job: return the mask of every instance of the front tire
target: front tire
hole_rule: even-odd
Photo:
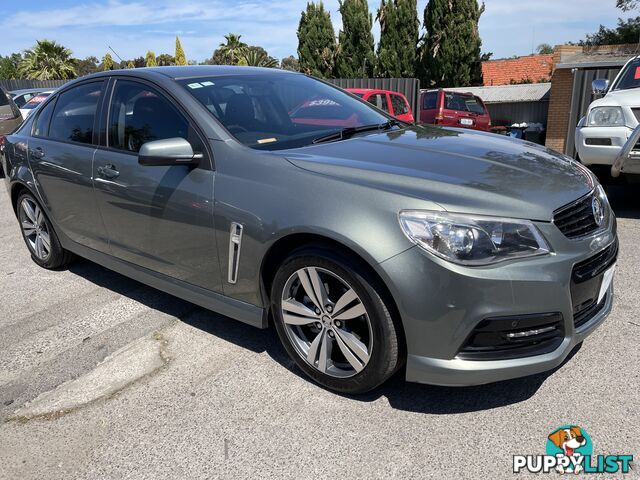
[[[35,263],[44,268],[49,269],[55,269],[64,266],[70,262],[73,254],[62,248],[58,238],[50,222],[39,203],[32,194],[26,192],[19,195],[17,202],[17,214],[20,225],[23,238]]]
[[[397,329],[384,298],[384,293],[373,276],[357,263],[330,250],[317,247],[298,250],[284,261],[275,275],[271,291],[271,307],[277,331],[281,341],[290,356],[301,370],[314,381],[331,390],[349,394],[358,394],[372,390],[389,378],[401,365],[400,348]]]

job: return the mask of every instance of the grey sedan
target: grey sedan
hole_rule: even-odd
[[[403,124],[342,90],[302,74],[245,67],[200,66],[155,68],[104,72],[70,82],[48,98],[5,143],[6,184],[27,246],[34,261],[45,268],[61,268],[78,255],[169,293],[262,329],[273,323],[288,354],[308,376],[328,389],[357,394],[374,388],[402,368],[408,380],[441,385],[482,384],[541,372],[558,366],[609,314],[613,299],[613,276],[617,252],[616,222],[604,192],[591,172],[567,157],[533,144],[477,132]]]

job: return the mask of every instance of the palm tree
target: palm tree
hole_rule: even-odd
[[[46,40],[37,40],[35,45],[30,49],[25,50],[23,59],[19,65],[19,72],[24,78],[34,80],[43,80],[68,79],[76,77],[75,64],[70,50],[54,41],[50,41]]]
[[[227,60],[228,64],[235,65],[246,52],[248,48],[247,44],[241,41],[241,35],[230,33],[224,36],[226,43],[220,43],[219,48],[220,54]]]
[[[237,65],[250,66],[265,67],[274,68],[278,66],[278,61],[272,57],[271,57],[263,50],[259,48],[249,47],[239,60]]]

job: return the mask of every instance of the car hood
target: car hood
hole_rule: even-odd
[[[356,137],[331,143],[315,145],[289,151],[285,154],[289,161],[300,168],[317,173],[436,203],[447,211],[488,215],[496,215],[544,221],[551,221],[553,211],[588,193],[594,186],[593,176],[581,165],[565,156],[535,144],[510,139],[499,135],[457,129],[417,126],[410,128]]]
[[[635,107],[640,106],[640,88],[634,88],[630,89],[611,91],[603,97],[595,100],[591,103],[589,109],[600,106],[626,106]]]

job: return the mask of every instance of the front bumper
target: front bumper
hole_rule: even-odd
[[[615,220],[612,215],[610,227],[597,235],[578,240],[569,240],[553,224],[538,222],[537,226],[555,250],[552,254],[521,261],[513,261],[482,268],[471,268],[453,264],[433,257],[416,246],[378,265],[378,271],[388,285],[400,311],[407,342],[407,358],[406,377],[408,381],[440,385],[459,386],[483,384],[535,374],[552,369],[561,364],[575,346],[586,338],[610,313],[613,296],[613,284],[609,290],[598,313],[576,329],[574,322],[574,307],[571,294],[571,279],[574,266],[590,258],[616,241]],[[470,335],[481,322],[488,318],[550,313],[561,313],[563,324],[563,337],[559,345],[552,351],[520,358],[487,360],[462,359],[459,353]]]
[[[631,128],[625,126],[617,127],[588,127],[585,126],[576,128],[575,145],[581,162],[586,165],[612,165],[633,131]],[[589,143],[611,143],[607,145],[595,144]]]

